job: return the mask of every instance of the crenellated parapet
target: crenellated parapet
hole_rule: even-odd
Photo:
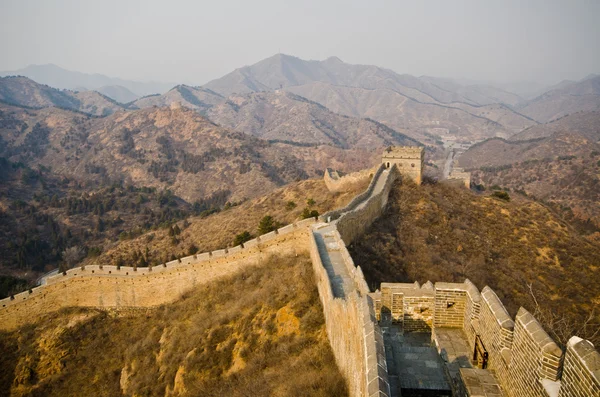
[[[268,255],[308,253],[308,241],[307,236],[310,226],[317,221],[311,218],[291,224],[251,240],[240,246],[193,255],[152,267],[107,266],[93,265],[75,268],[46,278],[43,285],[5,299],[0,300],[0,330],[10,330],[34,321],[42,314],[52,312],[64,307],[120,308],[151,307],[175,301],[184,293],[197,286],[236,272],[245,267],[257,264]]]
[[[477,367],[486,369],[492,372],[497,383],[505,395],[512,397],[533,396],[545,397],[588,396],[600,397],[600,354],[590,342],[576,337],[571,338],[564,352],[549,335],[534,316],[522,307],[513,320],[498,297],[491,288],[486,287],[480,292],[468,279],[463,283],[434,283],[434,293],[428,288],[420,287],[418,283],[381,283],[379,292],[371,294],[378,320],[388,316],[393,323],[403,328],[404,332],[432,332],[434,340],[436,332],[457,327],[463,331],[469,346],[468,357],[475,369],[460,369],[464,382],[481,382],[487,375],[476,371]],[[416,329],[411,326],[416,321],[431,326]],[[463,395],[480,395],[470,394],[463,384]],[[433,314],[431,322],[427,320],[432,307]]]

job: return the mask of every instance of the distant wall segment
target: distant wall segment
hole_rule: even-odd
[[[338,171],[328,168],[324,171],[324,181],[326,186],[330,192],[343,192],[348,190],[352,187],[364,182],[370,178],[375,174],[377,167],[347,174],[342,174]]]

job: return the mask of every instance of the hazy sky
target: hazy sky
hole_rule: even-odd
[[[590,73],[600,73],[600,1],[550,0],[401,1],[250,0],[239,1],[117,0],[0,0],[0,70],[14,70],[30,64],[54,63],[68,69],[138,80],[154,80],[200,84],[280,52],[306,59],[324,59],[334,54],[349,63],[374,64],[402,73],[498,81],[522,80],[554,83],[564,79],[580,79]]]

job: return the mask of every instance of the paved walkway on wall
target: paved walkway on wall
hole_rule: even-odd
[[[340,251],[341,247],[334,237],[335,225],[323,224],[315,227],[313,231],[321,259],[330,279],[334,297],[344,298],[350,294],[355,288],[353,281],[345,265]]]
[[[381,172],[373,190],[371,195],[355,208],[355,210],[361,209],[366,205],[368,200],[371,196],[376,194],[382,191],[385,186],[388,176],[389,172],[390,174],[390,169],[386,169]]]
[[[329,276],[334,297],[344,298],[352,293],[356,288],[349,272],[344,262],[340,251],[343,247],[339,245],[344,243],[336,241],[334,234],[335,233],[337,220],[329,224],[324,223],[313,227],[313,232],[322,262]],[[360,209],[365,206],[369,198],[373,195],[381,192],[385,185],[390,170],[386,168],[379,176],[371,195],[358,205],[354,210]]]
[[[407,397],[414,396],[452,396],[452,390],[446,379],[443,362],[434,346],[432,346],[430,333],[409,333],[403,334],[400,326],[393,325],[385,321],[380,324],[383,332],[388,372],[392,397],[401,396]]]

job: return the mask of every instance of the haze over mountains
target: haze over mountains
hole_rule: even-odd
[[[177,85],[162,95],[151,95],[140,98],[130,104],[129,107],[133,109],[138,108],[143,108],[155,106],[169,106],[174,103],[179,103],[184,106],[204,113],[211,107],[225,101],[224,97],[217,93],[201,87],[193,87],[185,85]]]
[[[211,113],[216,122],[223,122],[229,126],[248,126],[255,134],[257,119],[252,117],[240,120],[249,114],[248,109],[234,115],[230,106],[228,121],[221,118],[225,109],[243,95],[282,89],[326,107],[329,111],[354,118],[370,118],[425,144],[436,145],[444,135],[455,136],[460,140],[477,141],[497,136],[507,138],[531,126],[550,121],[569,113],[600,108],[600,77],[591,75],[579,82],[566,81],[553,86],[551,90],[530,100],[500,88],[485,84],[461,84],[453,80],[427,76],[417,77],[370,65],[353,65],[345,63],[335,56],[322,61],[307,61],[288,55],[278,54],[252,65],[240,68],[201,87],[178,85],[172,88],[167,84],[142,83],[66,71],[52,65],[32,66],[11,73],[25,74],[59,88],[95,87],[100,92],[126,105],[130,109],[169,105],[178,102],[205,115]],[[119,107],[98,104],[71,105],[67,107],[97,115],[110,114]],[[289,113],[279,112],[277,124],[293,123],[293,118]],[[254,96],[252,102],[257,104],[261,99],[267,101],[258,107],[270,107],[265,96]],[[289,139],[290,131],[277,138],[271,130],[269,139]],[[28,104],[23,101],[4,101],[37,107],[39,103]],[[83,103],[92,100],[83,97]],[[208,111],[217,105],[218,109]]]
[[[555,87],[525,104],[520,107],[521,112],[541,122],[548,122],[559,118],[574,112],[600,110],[600,76],[596,75],[591,75],[586,78],[578,82],[572,82],[568,81],[560,83]]]
[[[464,86],[441,79],[403,75],[376,66],[347,64],[334,56],[323,61],[306,61],[279,53],[256,64],[238,69],[217,80],[208,83],[204,86],[223,95],[273,90],[282,88],[321,104],[335,112],[354,117],[369,117],[396,129],[410,129],[413,138],[425,140],[426,134],[439,133],[438,127],[471,139],[479,139],[499,135],[507,136],[531,125],[536,122],[504,106],[491,105],[502,101],[511,105],[519,103],[522,99],[516,95],[488,86]]]
[[[90,74],[67,70],[53,64],[46,64],[44,65],[30,65],[24,68],[12,71],[0,72],[0,76],[25,76],[39,83],[48,85],[55,88],[83,91],[84,90],[96,90],[101,92],[122,103],[129,102],[135,98],[131,99],[132,95],[136,97],[165,92],[169,89],[173,87],[173,83],[149,82],[141,82],[109,77],[98,73]]]
[[[311,144],[326,144],[338,147],[371,150],[391,145],[419,145],[417,141],[372,120],[352,118],[334,113],[319,104],[285,91],[274,91],[230,96],[227,101],[211,108],[208,112],[207,117],[221,125],[269,140],[295,142]]]
[[[96,91],[84,91],[80,92],[63,90],[62,91],[36,82],[24,77],[5,77],[0,79],[0,101],[13,105],[35,108],[57,107],[79,111],[97,116],[104,116],[112,114],[119,109],[123,109],[123,106],[112,99]]]

